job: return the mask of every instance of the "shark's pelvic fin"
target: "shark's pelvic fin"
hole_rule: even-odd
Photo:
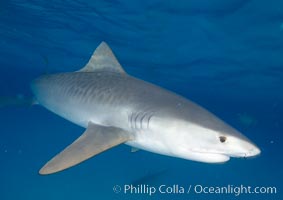
[[[133,147],[131,149],[131,153],[134,153],[139,151],[140,149]]]
[[[113,127],[107,127],[99,125],[94,124],[90,122],[85,132],[75,141],[61,152],[54,157],[47,163],[43,166],[39,172],[41,174],[51,174],[65,169],[71,167],[84,161],[100,153],[113,147],[131,140],[131,135],[127,132],[119,128]]]
[[[85,72],[104,71],[110,71],[119,73],[126,74],[122,67],[115,56],[110,48],[105,42],[101,42],[101,44],[97,47],[88,63],[78,72]]]

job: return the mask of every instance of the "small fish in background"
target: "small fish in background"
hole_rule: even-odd
[[[257,124],[257,122],[258,122],[256,118],[249,114],[245,113],[241,113],[237,114],[238,121],[243,125],[247,127],[253,126]]]
[[[160,169],[162,170],[154,171],[149,171],[151,170],[146,171],[146,173],[140,177],[136,179],[131,182],[131,185],[135,186],[144,184],[148,184],[155,185],[153,184],[157,183],[157,185],[162,178],[164,176],[168,173],[169,169]]]
[[[44,70],[42,74],[43,75],[50,74],[49,61],[49,60],[48,56],[40,52],[39,53],[40,57],[41,57],[44,64]]]
[[[24,94],[19,93],[11,96],[0,96],[0,108],[9,107],[23,107],[35,105],[37,104],[36,100],[32,97],[23,95]],[[39,54],[43,61],[45,66],[42,75],[50,74],[49,73],[49,61],[48,57],[44,54],[39,52]]]
[[[23,94],[18,94],[14,96],[0,96],[0,108],[9,107],[23,107],[30,106],[36,103],[33,98],[24,96]]]

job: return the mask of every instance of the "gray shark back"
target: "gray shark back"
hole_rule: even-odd
[[[85,72],[65,73],[43,76],[35,80],[32,87],[40,103],[50,110],[71,121],[86,128],[89,121],[106,126],[117,126],[126,129],[131,128],[131,118],[142,118],[143,113],[148,113],[143,120],[146,120],[153,112],[156,117],[161,116],[166,117],[167,114],[171,118],[186,118],[193,123],[206,122],[205,125],[210,129],[225,131],[227,128],[226,124],[209,112],[192,102],[174,93],[149,83],[125,74],[106,71],[107,72]],[[139,112],[142,115],[138,116]]]
[[[166,110],[176,104],[176,97],[172,93],[151,84],[127,75],[120,74],[113,72],[77,72],[75,73],[64,73],[52,75],[45,75],[35,80],[32,85],[33,90],[36,95],[39,102],[50,110],[69,120],[85,127],[91,118],[95,122],[99,124],[116,126],[117,124],[121,125],[121,120],[127,121],[132,112],[156,112],[162,109],[163,105]],[[182,101],[181,96],[179,101]]]

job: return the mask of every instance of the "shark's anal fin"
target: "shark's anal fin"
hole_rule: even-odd
[[[81,69],[77,72],[88,72],[107,71],[114,72],[122,74],[126,74],[126,73],[120,64],[110,48],[105,42],[101,42],[101,43],[96,49],[90,59],[88,63]]]
[[[107,127],[99,125],[94,124],[90,122],[85,132],[76,140],[70,145],[61,152],[54,157],[47,163],[43,166],[39,172],[42,175],[55,173],[63,170],[73,166],[82,162],[100,153],[113,147],[131,140],[131,135],[125,131],[119,128],[113,127]]]

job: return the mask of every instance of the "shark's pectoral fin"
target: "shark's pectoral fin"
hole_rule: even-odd
[[[127,132],[119,128],[113,127],[107,127],[99,125],[94,124],[90,122],[85,132],[75,141],[61,152],[54,157],[47,163],[45,164],[39,172],[41,174],[49,174],[57,172],[73,166],[92,157],[93,156],[98,154],[113,147],[131,140],[131,135]]]

